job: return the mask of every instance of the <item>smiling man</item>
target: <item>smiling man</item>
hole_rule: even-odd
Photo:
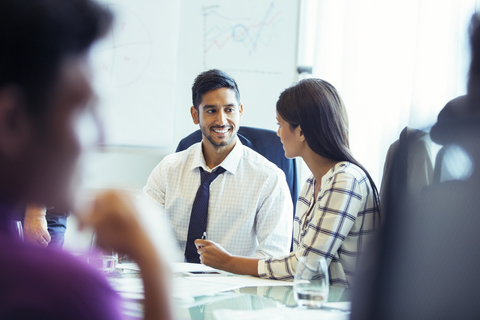
[[[168,156],[153,170],[144,189],[145,193],[163,206],[171,221],[180,246],[185,253],[186,261],[199,263],[199,258],[194,242],[206,233],[209,239],[217,242],[234,255],[265,257],[288,253],[291,242],[292,218],[293,208],[289,191],[283,172],[272,163],[248,147],[244,147],[237,137],[237,133],[243,112],[237,85],[229,75],[219,70],[210,70],[198,75],[192,87],[193,105],[190,110],[193,122],[201,127],[202,141],[181,152]]]

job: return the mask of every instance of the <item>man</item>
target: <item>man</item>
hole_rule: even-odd
[[[73,202],[76,163],[82,148],[78,123],[82,117],[87,116],[92,95],[89,72],[88,51],[92,43],[109,28],[111,18],[109,12],[90,0],[1,0],[0,6],[0,260],[0,319],[118,319],[122,318],[119,299],[100,272],[72,256],[59,250],[45,250],[21,241],[11,228],[12,220],[16,220],[29,203],[55,204],[60,210],[71,210]],[[136,214],[133,204],[122,195],[109,191],[95,200],[90,213],[81,218],[84,224],[95,228],[99,242],[110,248],[127,254],[138,263],[142,271],[145,295],[145,319],[170,319],[171,314],[162,272],[164,268]]]
[[[217,242],[234,255],[254,256],[259,258],[285,254],[289,252],[291,237],[292,214],[293,210],[288,187],[283,172],[273,164],[251,149],[243,146],[237,136],[243,110],[237,85],[230,76],[219,70],[211,70],[200,74],[195,80],[192,88],[193,104],[190,110],[193,122],[201,127],[202,141],[181,152],[167,156],[152,172],[143,191],[164,207],[171,221],[181,249],[185,251],[186,260],[190,262],[199,262],[199,258],[193,241],[199,238],[205,233],[209,239]],[[205,198],[206,205],[202,207],[200,193],[203,187],[203,179],[209,173],[214,174],[213,182],[205,190],[210,194]],[[197,213],[201,207],[205,210],[202,217],[198,218]]]

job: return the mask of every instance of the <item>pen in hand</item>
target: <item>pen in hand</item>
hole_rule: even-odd
[[[201,238],[203,240],[207,240],[207,234],[208,233],[204,232]],[[204,246],[200,246],[197,248],[201,248]]]

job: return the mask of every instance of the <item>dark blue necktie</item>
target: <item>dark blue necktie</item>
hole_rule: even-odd
[[[193,205],[189,225],[185,254],[186,261],[192,263],[200,263],[200,261],[194,241],[201,238],[207,227],[208,210],[209,200],[209,189],[210,185],[215,179],[219,175],[226,171],[223,167],[218,167],[215,172],[209,173],[200,168],[201,178],[201,183],[196,195]]]

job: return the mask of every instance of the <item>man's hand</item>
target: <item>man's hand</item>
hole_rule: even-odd
[[[46,208],[41,206],[33,205],[28,205],[25,213],[24,226],[24,240],[34,245],[39,247],[46,248],[51,240],[50,234],[48,232],[47,226],[47,222],[45,216],[46,212]]]

